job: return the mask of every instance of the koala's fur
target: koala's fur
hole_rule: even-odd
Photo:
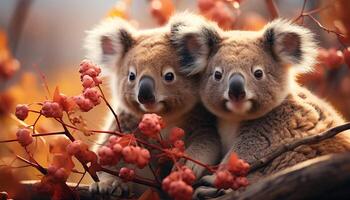
[[[212,165],[217,163],[220,153],[220,140],[215,127],[215,117],[208,112],[199,102],[199,95],[198,91],[199,81],[199,76],[186,73],[185,66],[180,65],[179,59],[171,42],[171,33],[172,23],[161,28],[148,30],[136,30],[127,22],[118,18],[106,19],[89,32],[86,41],[86,47],[88,51],[87,57],[103,67],[103,72],[107,72],[106,74],[110,81],[112,104],[119,114],[123,132],[129,132],[135,129],[143,114],[148,113],[155,113],[162,116],[168,128],[162,134],[165,139],[167,133],[172,127],[176,126],[184,129],[186,133],[185,140],[186,148],[186,153],[193,158]],[[146,76],[152,78],[154,82],[155,103],[151,106],[142,104],[138,99],[138,95],[140,80]],[[101,193],[108,193],[117,183],[112,183],[116,178],[106,174],[100,174],[101,179],[101,183],[97,184]],[[116,123],[112,115],[108,117],[105,127],[106,130],[117,130]],[[196,177],[200,177],[205,170],[191,162],[184,163],[195,171]],[[170,82],[166,82],[163,77],[166,72],[171,72],[176,75],[174,81]],[[97,144],[104,144],[109,136],[107,135],[101,135]],[[128,78],[131,72],[136,75],[135,81]],[[148,173],[142,172],[143,175],[151,175],[148,168]],[[171,20],[176,22],[176,16]],[[209,150],[208,146],[214,146]],[[152,175],[147,178],[153,178]]]
[[[295,80],[297,74],[310,70],[315,63],[317,52],[317,45],[313,38],[313,34],[308,30],[285,20],[278,19],[268,24],[260,31],[222,31],[216,25],[197,16],[190,16],[191,19],[196,18],[203,22],[194,27],[184,25],[177,30],[177,37],[178,51],[184,62],[192,68],[193,72],[197,73],[203,71],[200,89],[201,99],[206,108],[218,117],[218,127],[222,142],[224,152],[228,152],[221,162],[225,163],[231,151],[238,153],[239,157],[251,163],[263,157],[272,152],[281,145],[300,138],[320,133],[330,128],[344,123],[344,119],[326,102],[315,96],[305,88],[298,85]],[[313,145],[304,145],[278,157],[270,164],[257,172],[250,174],[251,182],[253,182],[262,175],[267,175],[311,158],[326,154],[348,151],[350,147],[349,132],[344,132],[335,137]],[[233,100],[229,95],[231,77],[237,74],[244,79],[244,98],[240,100]],[[258,80],[253,74],[258,70],[263,70],[263,76]],[[193,53],[189,56],[182,52],[193,52],[196,47],[201,53]],[[221,74],[221,78],[215,78],[215,73]]]

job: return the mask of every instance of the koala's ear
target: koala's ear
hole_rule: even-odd
[[[193,75],[199,73],[205,69],[209,56],[213,54],[217,51],[219,44],[221,40],[219,33],[221,29],[217,25],[212,22],[210,22],[198,15],[193,14],[186,12],[180,14],[174,15],[169,21],[170,31],[171,29],[170,37],[172,45],[175,47],[177,52],[180,57],[180,60],[182,71],[188,75]]]
[[[87,58],[98,64],[111,68],[116,66],[118,62],[122,59],[125,54],[132,46],[135,42],[135,36],[136,30],[126,21],[120,18],[115,17],[113,18],[107,18],[101,22],[91,30],[87,32],[87,36],[84,41],[87,52]]]
[[[316,61],[317,53],[317,43],[314,39],[313,33],[309,30],[303,27],[293,24],[289,21],[280,19],[277,19],[267,24],[263,30],[263,41],[265,46],[272,54],[275,60],[287,65],[297,66],[301,70],[311,70]]]

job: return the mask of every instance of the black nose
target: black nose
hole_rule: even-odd
[[[229,98],[234,101],[238,101],[244,99],[246,95],[246,93],[244,87],[244,77],[240,74],[237,73],[233,74],[229,81]]]
[[[151,104],[155,102],[154,87],[154,81],[151,77],[145,76],[143,77],[142,77],[139,83],[138,99],[141,104]]]

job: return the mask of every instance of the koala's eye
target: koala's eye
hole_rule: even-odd
[[[255,77],[255,78],[259,80],[263,77],[263,71],[261,69],[257,69],[253,72]]]
[[[221,80],[222,76],[222,72],[217,70],[214,72],[214,79],[218,81]]]
[[[134,81],[136,78],[136,74],[133,72],[129,72],[129,76],[128,74],[129,78],[129,81]]]
[[[174,80],[175,76],[173,72],[167,72],[164,76],[164,80],[168,82],[170,82]]]

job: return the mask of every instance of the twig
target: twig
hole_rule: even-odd
[[[75,191],[79,186],[81,182],[86,174],[86,170],[82,175],[78,182],[74,188],[73,191]]]
[[[132,180],[130,181],[140,184],[145,185],[158,189],[160,189],[160,185],[157,184],[153,181],[148,180],[138,177],[136,177]],[[119,172],[110,170],[106,168],[102,168],[102,170],[100,171],[102,171],[109,174],[119,177]]]
[[[332,33],[336,35],[339,42],[342,46],[346,47],[346,46],[340,39],[340,38],[344,38],[346,36],[343,34],[338,32],[338,31],[327,28],[318,21],[312,14],[318,13],[319,12],[325,9],[330,8],[331,5],[327,5],[323,7],[317,8],[310,11],[305,12],[305,8],[307,0],[304,0],[302,8],[300,14],[291,21],[294,23],[295,23],[300,20],[302,20],[302,23],[300,24],[303,24],[304,18],[307,17],[311,19],[317,26],[328,33]]]
[[[35,134],[31,136],[34,137],[39,137],[44,136],[57,135],[61,135],[66,133],[64,132],[51,132],[49,133],[45,133]],[[0,141],[0,143],[2,143],[15,142],[19,140],[17,139],[12,139],[8,140],[4,140]]]
[[[332,128],[320,134],[316,135],[309,136],[301,139],[298,139],[289,143],[285,144],[284,144],[280,146],[270,154],[252,163],[251,164],[250,172],[256,171],[258,169],[265,166],[273,160],[282,154],[288,151],[291,151],[298,147],[302,145],[311,144],[317,143],[334,136],[341,132],[345,131],[350,129],[350,122],[347,123],[333,128]]]
[[[122,132],[121,127],[118,116],[117,115],[110,104],[109,103],[106,98],[101,87],[99,85],[98,87],[101,93],[102,97],[102,98],[109,109],[112,113],[117,123],[119,133],[120,132]]]
[[[273,19],[275,19],[279,17],[279,12],[277,7],[274,1],[275,0],[265,0],[266,4],[267,7],[272,18]]]
[[[334,30],[331,30],[325,27],[316,19],[311,15],[309,14],[307,15],[305,16],[307,16],[315,22],[320,28],[329,33],[333,33],[337,35],[339,38],[339,36],[344,37],[346,36],[344,35],[343,34],[338,32]]]

